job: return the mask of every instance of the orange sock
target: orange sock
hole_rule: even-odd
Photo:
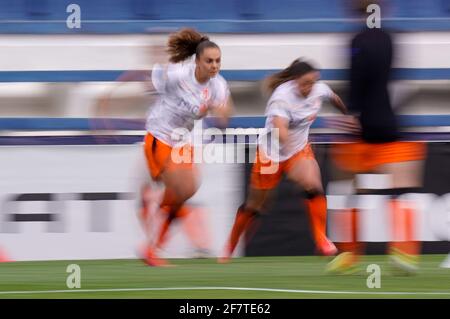
[[[245,205],[241,205],[237,211],[234,223],[226,249],[226,254],[231,257],[238,243],[241,236],[247,229],[251,224],[254,218],[257,213],[253,211],[247,210],[245,209]]]
[[[252,218],[248,224],[247,225],[245,231],[245,237],[244,235],[245,241],[245,245],[246,245],[250,242],[257,232],[261,224],[261,219],[257,218]]]
[[[389,250],[396,250],[411,255],[419,255],[421,246],[419,241],[414,240],[416,236],[415,231],[415,210],[410,202],[393,199],[390,204],[390,210],[392,226],[392,240],[389,244]]]
[[[164,220],[161,226],[160,231],[155,244],[155,247],[159,248],[163,246],[167,240],[167,236],[170,226],[175,219],[180,218],[181,218],[187,215],[188,211],[186,210],[184,206],[182,206],[178,209],[175,210],[175,209],[170,206],[166,205],[161,207],[161,209],[166,215]]]
[[[320,246],[326,239],[327,206],[326,201],[326,197],[323,195],[318,195],[306,200],[311,229],[316,246]]]
[[[7,257],[3,250],[0,247],[0,263],[4,262],[8,262],[10,261]]]
[[[168,188],[166,188],[164,192],[160,206],[162,212],[168,214],[165,217],[160,229],[160,231],[155,244],[156,248],[162,247],[166,241],[169,228],[171,224],[175,219],[186,216],[188,212],[182,203],[180,207],[180,205],[175,192]]]
[[[340,251],[345,252],[349,252],[353,253],[356,257],[362,254],[364,249],[364,244],[358,241],[359,232],[358,229],[359,217],[357,208],[350,208],[336,214],[339,218],[338,223],[339,230],[346,241],[337,243],[336,244]]]

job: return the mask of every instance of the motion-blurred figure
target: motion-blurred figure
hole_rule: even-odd
[[[420,246],[414,229],[415,217],[414,203],[398,199],[402,194],[415,193],[422,185],[422,168],[426,150],[424,143],[402,141],[394,111],[391,105],[388,89],[393,53],[393,45],[390,34],[381,28],[370,28],[366,26],[351,40],[351,60],[349,110],[356,116],[332,121],[337,126],[359,133],[359,142],[335,145],[333,149],[335,162],[339,168],[355,174],[360,173],[387,174],[390,184],[382,189],[375,189],[368,185],[356,185],[356,194],[381,194],[390,196],[390,218],[391,240],[388,250],[393,267],[411,273],[417,269]],[[358,209],[350,208],[345,212],[336,213],[341,217],[343,228],[352,240],[338,245],[342,252],[327,266],[330,272],[345,273],[356,269],[358,258],[364,251],[362,243],[358,241]],[[363,13],[367,12],[364,3],[369,4],[367,0],[358,4]],[[348,206],[356,207],[354,202]]]
[[[159,94],[159,98],[150,109],[147,121],[147,134],[145,138],[144,148],[149,171],[153,180],[162,182],[165,188],[160,207],[166,213],[166,217],[158,233],[156,243],[150,243],[145,251],[144,258],[147,264],[154,266],[164,265],[168,263],[157,256],[157,250],[164,245],[169,228],[173,221],[188,214],[189,209],[184,203],[195,194],[199,186],[196,168],[194,164],[194,148],[182,133],[192,132],[195,120],[203,118],[209,113],[217,115],[221,120],[226,122],[231,108],[230,94],[227,83],[219,74],[221,63],[221,52],[218,46],[207,37],[192,29],[184,29],[169,36],[168,49],[170,57],[170,64],[155,66],[152,72],[152,83]]]
[[[163,266],[169,263],[160,257],[158,251],[165,245],[170,227],[175,220],[185,220],[184,227],[199,252],[204,255],[207,248],[205,241],[199,239],[199,228],[202,215],[197,211],[189,217],[192,206],[186,205],[186,201],[195,194],[199,186],[198,174],[194,161],[194,148],[189,139],[189,134],[193,129],[195,121],[201,119],[211,113],[216,115],[221,126],[226,123],[231,109],[231,98],[227,83],[219,73],[221,64],[221,52],[219,46],[203,35],[192,29],[184,29],[170,35],[166,49],[169,54],[169,63],[155,64],[151,73],[128,72],[123,75],[121,81],[143,80],[148,90],[156,94],[158,98],[149,109],[146,125],[147,134],[144,141],[144,150],[147,168],[153,182],[142,186],[141,192],[142,200],[139,216],[149,241],[142,253],[144,261],[151,266]],[[157,202],[156,210],[163,213],[163,221],[158,224],[155,235],[154,219],[149,207],[155,203],[157,191],[151,185],[162,184],[162,193]],[[99,105],[104,104],[104,98]]]

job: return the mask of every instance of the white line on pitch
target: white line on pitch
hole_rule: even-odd
[[[226,290],[249,291],[281,292],[290,293],[319,294],[352,294],[375,295],[450,295],[450,291],[438,292],[381,292],[373,291],[375,292],[363,291],[338,291],[316,290],[279,289],[271,288],[259,288],[237,287],[168,287],[166,288],[124,288],[102,289],[82,289],[60,290],[23,291],[0,291],[0,295],[17,294],[41,294],[64,293],[73,293],[116,292],[123,292],[146,291],[165,291],[188,290]]]

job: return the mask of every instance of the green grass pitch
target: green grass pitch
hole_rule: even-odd
[[[324,273],[324,268],[328,260],[320,257],[252,257],[235,258],[231,264],[217,264],[215,259],[180,259],[170,260],[175,267],[156,268],[147,266],[139,260],[96,260],[74,261],[22,262],[0,264],[0,298],[168,298],[172,299],[201,298],[387,298],[450,298],[450,269],[439,268],[439,264],[445,259],[445,255],[426,255],[421,257],[420,270],[415,276],[396,276],[391,272],[386,256],[365,256],[358,273],[351,275],[328,275]],[[68,264],[78,264],[81,268],[81,289],[69,289],[65,283],[69,275],[66,271]],[[369,275],[366,271],[368,264],[378,264],[381,268],[381,288],[368,288],[366,282]]]

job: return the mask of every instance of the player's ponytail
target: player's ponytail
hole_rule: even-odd
[[[308,73],[316,71],[316,69],[310,64],[299,59],[294,60],[288,67],[270,76],[265,80],[265,87],[270,93],[274,91],[277,87],[284,83],[298,78]]]
[[[205,48],[214,47],[218,48],[217,44],[211,42],[207,36],[201,34],[195,30],[190,28],[184,28],[170,36],[168,42],[168,52],[170,56],[169,61],[173,63],[181,62],[185,60],[195,54],[199,57]]]

